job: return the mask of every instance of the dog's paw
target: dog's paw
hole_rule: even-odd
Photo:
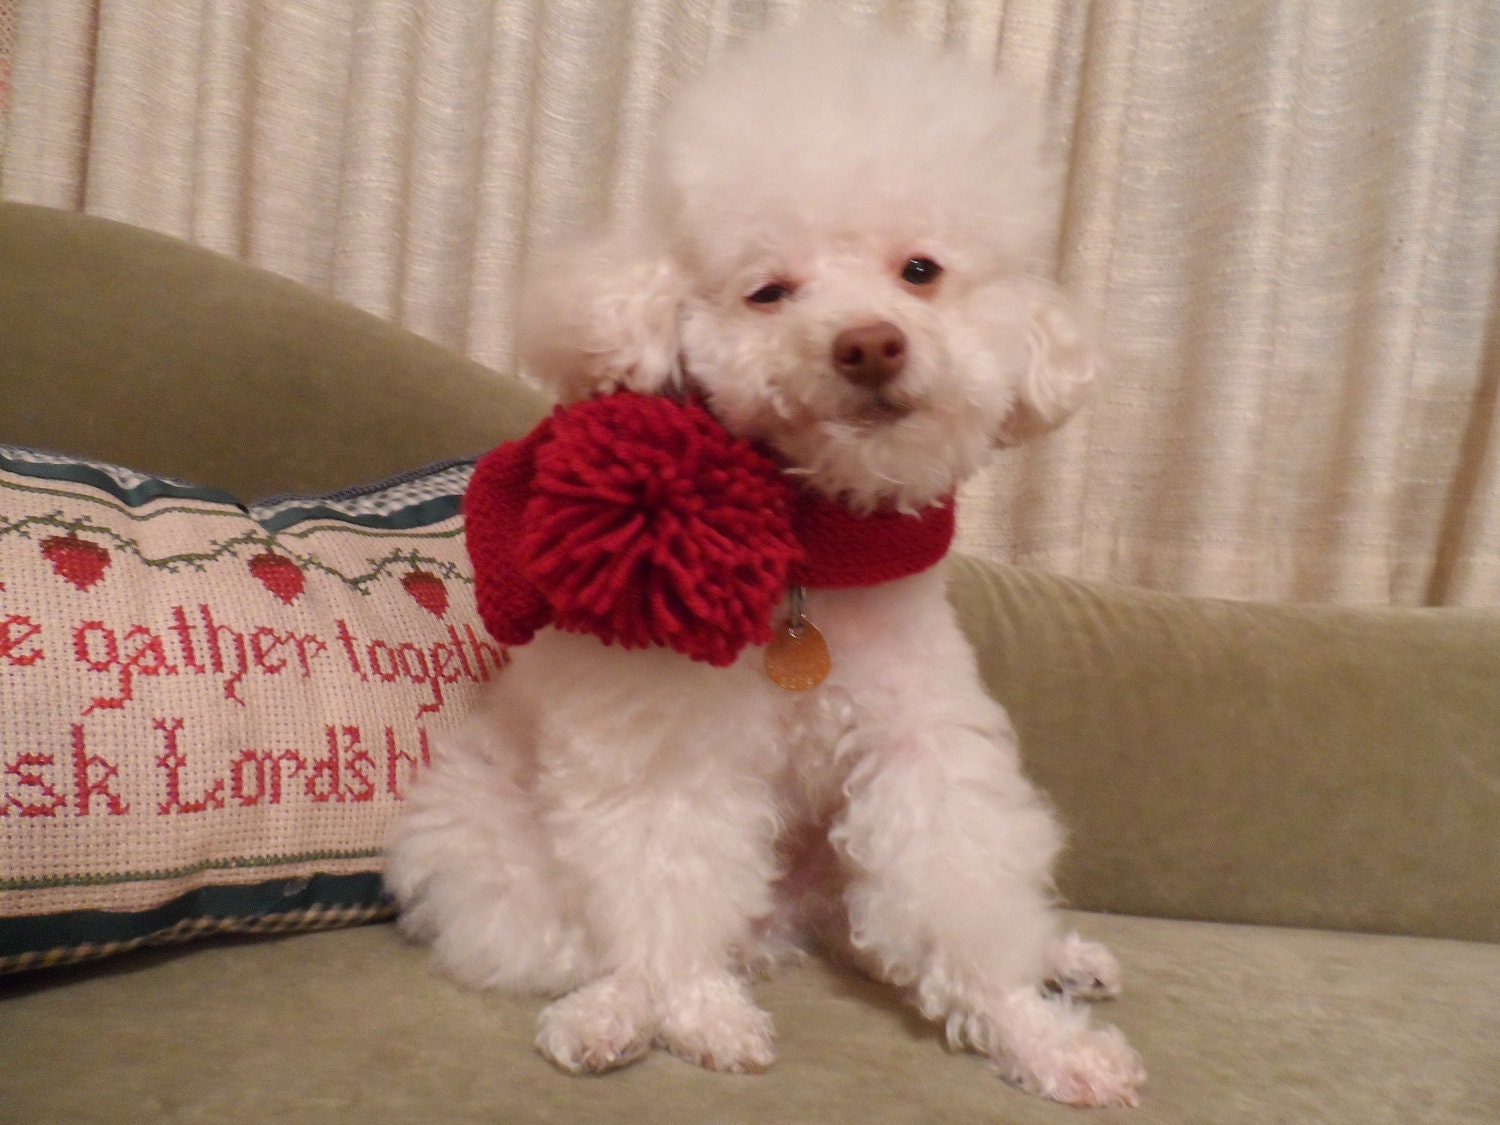
[[[1079,1000],[1094,1002],[1114,999],[1121,994],[1123,975],[1119,962],[1105,945],[1083,940],[1075,931],[1053,942],[1048,951],[1047,971],[1044,985],[1049,991],[1062,993]]]
[[[710,1070],[731,1073],[762,1073],[775,1059],[771,1018],[754,1003],[744,982],[727,973],[700,978],[672,988],[660,1007],[659,1042],[675,1056]]]
[[[1092,1107],[1133,1107],[1139,1103],[1139,1093],[1146,1080],[1145,1068],[1138,1054],[1129,1045],[1116,1027],[1106,1026],[1076,1032],[1059,1048],[1011,1066],[1008,1077],[1013,1083],[1026,1090],[1069,1105]]]
[[[988,1057],[1007,1081],[1023,1090],[1074,1106],[1135,1106],[1147,1075],[1139,1057],[1116,1027],[1090,1027],[1087,1009],[1065,998],[1046,999],[1035,989],[1019,989],[1002,998],[990,997],[979,1006],[950,1014],[947,1033],[953,1046],[968,1047]]]
[[[557,1067],[572,1073],[600,1073],[626,1065],[643,1056],[651,1047],[654,1033],[649,996],[644,984],[610,976],[584,986],[554,1002],[542,1012],[535,1042],[540,1052]]]

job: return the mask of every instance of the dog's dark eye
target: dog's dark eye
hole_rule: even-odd
[[[916,257],[907,261],[900,275],[902,280],[908,284],[915,286],[924,286],[929,285],[936,281],[943,271],[941,266],[931,259],[923,257]]]
[[[751,304],[766,305],[775,304],[791,296],[792,291],[789,286],[779,283],[772,283],[763,286],[750,294],[747,299]]]

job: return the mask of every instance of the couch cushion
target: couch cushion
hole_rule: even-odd
[[[505,658],[476,617],[459,505],[471,463],[442,465],[364,489],[243,507],[226,494],[94,463],[0,447],[0,970],[51,963],[224,929],[268,929],[348,923],[383,914],[380,850],[391,815],[428,757],[431,736],[464,712]]]
[[[755,991],[777,1026],[779,1060],[763,1077],[713,1075],[661,1054],[602,1078],[571,1077],[554,1070],[531,1047],[541,1000],[474,994],[432,976],[429,957],[385,925],[279,940],[221,942],[0,982],[6,1038],[26,1049],[0,1054],[0,1100],[13,1120],[115,1125],[162,1120],[311,1123],[543,1122],[684,1125],[785,1122],[861,1125],[1003,1121],[1017,1125],[1103,1121],[1243,1125],[1288,1122],[1409,1125],[1500,1121],[1500,1015],[1484,982],[1500,978],[1500,946],[1097,916],[1074,916],[1084,936],[1107,941],[1124,962],[1125,995],[1097,1010],[1096,1019],[1118,1024],[1143,1056],[1150,1074],[1140,1109],[1085,1113],[1009,1090],[980,1059],[945,1051],[939,1030],[912,1014],[893,991],[815,960],[779,970]]]
[[[1072,838],[1058,875],[1065,897],[1080,908],[1164,916],[1500,941],[1500,611],[1476,609],[1406,609],[1271,605],[1175,596],[956,559],[951,591],[991,689],[1015,719],[1028,771],[1059,805]]]

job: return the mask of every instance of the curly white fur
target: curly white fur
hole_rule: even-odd
[[[552,993],[536,1042],[565,1070],[598,1071],[627,1063],[655,1045],[716,1070],[759,1071],[773,1061],[771,1020],[750,999],[743,970],[808,935],[908,991],[920,1010],[1022,1087],[1075,1104],[1133,1104],[1145,1074],[1117,1030],[1092,1028],[1068,992],[1093,1000],[1118,991],[1118,968],[1103,948],[1057,935],[1049,876],[1062,836],[1047,806],[1023,776],[1009,719],[984,691],[936,570],[871,589],[809,591],[807,609],[835,655],[828,680],[800,696],[771,684],[755,651],[722,670],[664,651],[628,652],[550,630],[517,652],[483,708],[440,752],[393,835],[387,874],[409,933],[430,943],[447,970],[472,985]],[[950,494],[993,450],[1055,425],[1077,406],[1099,369],[1096,354],[1057,289],[1038,277],[1058,182],[1031,109],[1000,81],[889,40],[833,41],[827,31],[773,36],[727,60],[682,98],[664,125],[647,219],[574,248],[529,282],[522,327],[530,368],[569,401],[619,387],[652,392],[689,379],[731,431],[776,446],[808,486],[862,509],[886,502],[914,509]]]

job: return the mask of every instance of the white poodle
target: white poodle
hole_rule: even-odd
[[[1023,776],[1011,723],[983,688],[935,566],[881,585],[808,589],[790,626],[816,625],[831,655],[826,677],[806,691],[774,684],[756,646],[720,668],[660,647],[632,650],[550,627],[512,655],[481,711],[444,743],[392,835],[387,874],[409,934],[431,943],[441,966],[468,984],[560,996],[541,1014],[537,1047],[566,1071],[604,1071],[658,1047],[717,1071],[759,1071],[773,1062],[772,1020],[753,1002],[746,976],[798,942],[814,941],[900,988],[959,1045],[991,1058],[1009,1082],[1069,1104],[1134,1105],[1145,1071],[1116,1028],[1091,1028],[1083,1004],[1118,991],[1118,966],[1105,948],[1058,934],[1049,872],[1063,837],[1048,806]],[[675,104],[664,125],[644,219],[576,250],[528,284],[522,347],[530,369],[571,403],[621,389],[650,394],[692,391],[731,433],[769,448],[803,489],[863,513],[920,513],[942,505],[992,451],[1054,426],[1080,404],[1099,362],[1059,291],[1039,276],[1053,232],[1060,180],[1033,109],[994,77],[891,39],[808,31],[773,34],[722,61]]]

